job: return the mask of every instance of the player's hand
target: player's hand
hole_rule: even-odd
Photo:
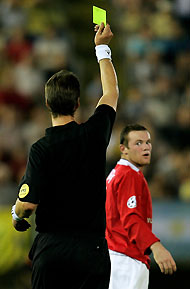
[[[174,273],[177,269],[176,264],[173,258],[170,253],[160,242],[156,242],[150,247],[153,253],[153,256],[156,262],[160,268],[161,272],[165,274],[170,274],[170,275]]]
[[[23,219],[19,221],[13,220],[12,221],[14,228],[18,231],[23,232],[30,228],[32,226],[24,219]]]
[[[113,36],[113,34],[110,28],[110,26],[108,23],[105,27],[104,23],[101,23],[101,25],[96,25],[94,28],[94,29],[96,33],[94,40],[96,46],[99,45],[104,44],[108,45],[111,40]]]

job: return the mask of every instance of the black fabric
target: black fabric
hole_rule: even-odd
[[[80,232],[95,233],[104,237],[105,227],[105,202],[106,192],[105,177],[106,149],[108,145],[115,116],[115,111],[110,106],[104,105],[100,105],[95,111],[88,121],[80,125],[73,121],[65,125],[48,128],[44,137],[32,145],[25,175],[20,183],[19,190],[25,182],[29,187],[29,193],[24,197],[19,197],[20,201],[35,203],[39,204],[36,211],[36,230],[39,232]]]
[[[32,288],[35,289],[87,289],[107,289],[109,285],[110,271],[110,264],[109,255],[105,238],[97,238],[93,236],[80,236],[75,235],[71,236],[66,236],[59,234],[45,233],[41,233],[37,235],[29,255],[32,260]]]
[[[109,284],[110,270],[110,263],[106,240],[105,239],[105,208],[106,188],[105,175],[106,151],[110,138],[115,116],[115,111],[110,106],[104,105],[100,105],[95,111],[88,121],[82,124],[78,124],[73,121],[65,125],[48,128],[44,137],[31,146],[26,172],[19,186],[19,197],[20,201],[38,204],[36,212],[36,229],[39,233],[36,238],[30,251],[29,256],[32,261],[32,289],[56,289],[60,288],[77,289],[107,289]]]

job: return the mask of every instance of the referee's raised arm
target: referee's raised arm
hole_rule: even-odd
[[[111,40],[113,36],[113,34],[110,28],[110,26],[108,23],[105,27],[103,22],[100,26],[96,25],[95,28],[96,34],[94,39],[97,59],[99,63],[100,67],[101,80],[103,92],[103,96],[100,99],[97,105],[98,106],[102,104],[106,104],[112,107],[116,111],[119,94],[118,84],[117,80],[117,76],[113,65],[111,59],[111,51],[108,45]]]

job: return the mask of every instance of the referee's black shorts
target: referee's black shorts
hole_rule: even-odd
[[[36,238],[30,251],[29,256],[32,261],[32,289],[80,289],[106,289],[109,287],[110,271],[110,262],[109,255],[105,238],[92,236],[64,236],[63,234],[45,233],[39,233]]]

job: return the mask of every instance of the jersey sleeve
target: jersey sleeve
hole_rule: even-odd
[[[103,104],[97,107],[94,113],[88,120],[85,124],[88,134],[93,136],[95,134],[96,136],[99,135],[101,139],[105,141],[106,147],[109,143],[109,142],[111,135],[112,130],[116,115],[116,113],[114,109],[111,106]]]
[[[39,204],[40,200],[40,195],[43,190],[44,190],[45,170],[45,159],[38,145],[33,145],[30,150],[26,169],[25,174],[22,179],[19,185],[18,193],[18,197],[20,201],[25,202],[30,202],[35,204]]]
[[[142,254],[149,254],[151,253],[150,249],[149,249],[151,245],[159,240],[152,232],[151,228],[148,225],[143,216],[143,209],[146,210],[146,208],[142,208],[142,199],[143,197],[140,191],[140,185],[135,176],[134,172],[129,172],[127,178],[123,177],[120,183],[118,190],[118,197],[117,201],[118,209],[120,213],[120,218],[122,225],[125,229],[127,238],[129,242],[136,245]]]

